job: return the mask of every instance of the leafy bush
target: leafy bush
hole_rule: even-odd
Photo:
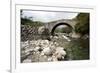
[[[75,27],[75,31],[82,34],[82,35],[87,34],[89,34],[89,13],[82,13],[78,14],[79,15],[75,18],[79,21],[78,22]]]
[[[24,25],[28,25],[36,27],[42,26],[44,24],[42,22],[38,21],[33,21],[29,18],[21,18],[21,24]]]

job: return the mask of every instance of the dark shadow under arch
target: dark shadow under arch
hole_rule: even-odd
[[[71,27],[71,31],[73,29],[72,26],[67,23],[59,23],[57,24],[53,27],[51,31],[51,35],[54,36],[54,32],[57,27],[61,25],[65,25],[69,27],[70,29]]]

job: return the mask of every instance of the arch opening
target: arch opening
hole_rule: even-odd
[[[59,23],[57,24],[53,27],[51,31],[51,35],[54,36],[55,34],[55,32],[56,28],[62,25],[66,25],[69,29],[70,27],[71,32],[73,28],[72,27],[72,26],[67,23]]]

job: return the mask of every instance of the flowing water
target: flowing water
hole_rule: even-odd
[[[88,60],[89,58],[89,38],[85,39],[79,38],[76,39],[70,38],[71,41],[68,42],[68,41],[62,38],[62,39],[57,40],[58,43],[60,43],[60,45],[64,47],[67,54],[66,55],[64,60]]]

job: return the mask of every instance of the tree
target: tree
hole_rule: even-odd
[[[78,22],[75,26],[75,31],[82,34],[82,35],[87,34],[89,34],[89,13],[79,13],[76,18],[78,21]]]
[[[31,17],[23,16],[23,10],[20,11],[21,20],[21,24],[24,25],[28,25],[36,27],[43,25],[43,23],[39,21],[35,21],[34,22],[33,17]]]

